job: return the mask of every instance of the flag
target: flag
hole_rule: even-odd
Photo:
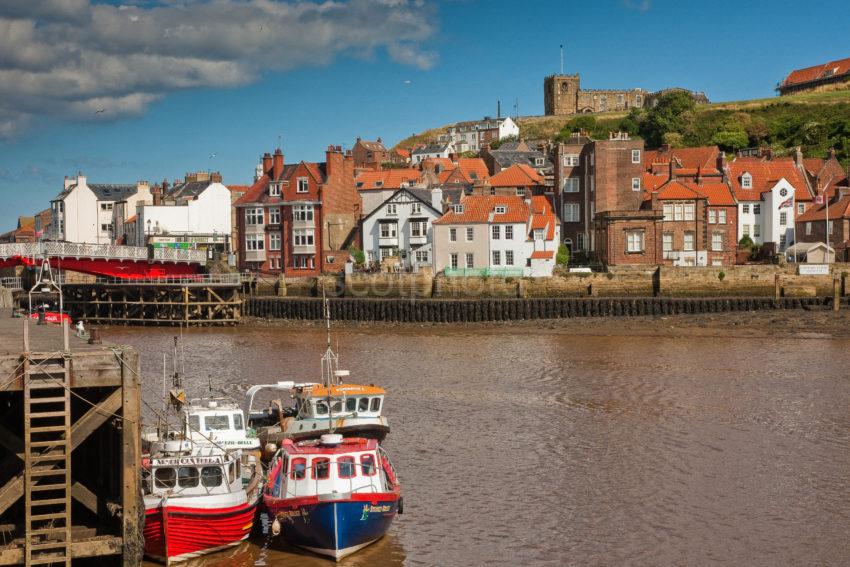
[[[784,201],[779,205],[779,209],[785,208],[787,207],[791,207],[793,203],[793,197],[789,197],[788,199]]]

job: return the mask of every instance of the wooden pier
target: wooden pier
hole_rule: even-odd
[[[234,325],[240,320],[242,303],[240,292],[242,284],[238,274],[204,275],[168,278],[120,280],[100,278],[93,283],[63,285],[65,307],[73,319],[98,324],[164,325]]]
[[[0,323],[0,565],[77,565],[76,559],[89,558],[97,565],[138,566],[143,552],[143,510],[139,478],[140,440],[140,389],[138,353],[127,347],[93,346],[69,334],[68,326],[38,325],[26,319],[1,318]]]

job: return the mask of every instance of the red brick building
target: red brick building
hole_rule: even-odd
[[[238,249],[240,269],[270,273],[284,273],[288,276],[307,276],[341,271],[348,258],[347,248],[356,242],[357,228],[361,213],[361,205],[354,181],[354,163],[351,152],[343,153],[340,146],[328,146],[324,163],[304,162],[285,164],[280,148],[273,154],[264,154],[262,161],[262,174],[251,187],[235,204],[239,229]]]
[[[808,243],[825,242],[834,249],[836,261],[850,261],[850,195],[844,194],[845,189],[840,191],[834,200],[826,205],[817,205],[797,217],[795,226],[796,238],[797,242]]]
[[[355,168],[362,170],[365,169],[380,170],[383,163],[391,161],[390,154],[382,142],[380,137],[374,141],[364,140],[358,137],[352,149],[352,154]]]

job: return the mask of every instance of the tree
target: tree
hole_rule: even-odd
[[[647,111],[646,118],[640,124],[640,134],[647,142],[650,147],[662,145],[664,133],[673,132],[683,133],[689,121],[693,119],[693,111],[695,107],[695,102],[688,92],[675,91],[660,95],[655,106]]]
[[[745,235],[739,240],[738,244],[738,248],[752,248],[754,244],[752,240],[749,235]]]
[[[663,135],[663,144],[672,148],[680,148],[685,147],[683,135],[677,132],[668,132]]]
[[[711,139],[711,143],[717,145],[724,150],[733,150],[747,147],[749,140],[749,138],[746,132],[742,130],[723,130],[714,134]]]
[[[506,142],[510,142],[518,140],[517,136],[512,135],[498,140],[494,140],[490,142],[490,149],[497,149]]]
[[[569,250],[566,245],[562,243],[559,247],[557,252],[556,259],[556,263],[558,266],[565,267],[568,265],[570,255]]]

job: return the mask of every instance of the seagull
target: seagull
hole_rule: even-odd
[[[211,154],[210,154],[209,158],[211,159],[216,157],[217,155],[217,153],[213,153]]]
[[[261,25],[258,26],[259,31],[263,31],[263,26]]]
[[[101,109],[96,109],[95,113],[98,114],[104,113],[106,109],[104,108],[99,108]]]
[[[408,85],[412,83],[412,81],[410,80],[405,80],[403,83]]]

